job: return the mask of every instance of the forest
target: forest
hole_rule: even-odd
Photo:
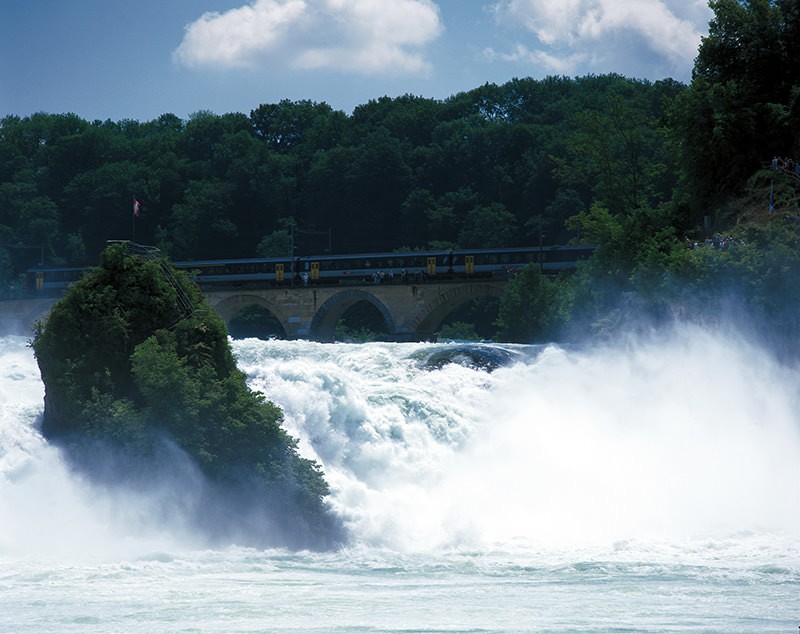
[[[658,321],[679,316],[705,319],[731,304],[785,332],[798,333],[800,200],[800,62],[794,48],[800,37],[800,5],[794,0],[713,0],[709,34],[701,41],[689,85],[669,79],[653,82],[613,74],[581,77],[516,78],[502,85],[487,84],[440,101],[413,95],[376,98],[346,114],[323,103],[294,101],[258,105],[249,114],[196,112],[185,121],[170,113],[151,121],[86,121],[73,114],[8,115],[0,120],[0,287],[7,298],[19,290],[21,273],[31,265],[95,265],[108,239],[130,239],[156,246],[174,260],[285,255],[293,232],[296,255],[404,250],[434,247],[496,247],[543,244],[597,243],[596,257],[570,278],[551,280],[526,270],[510,285],[493,324],[504,339],[527,341],[615,332],[642,315]]]

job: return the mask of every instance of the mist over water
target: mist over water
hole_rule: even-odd
[[[20,613],[72,622],[71,627],[44,627],[48,631],[80,631],[85,596],[122,583],[140,609],[130,611],[125,598],[98,599],[99,631],[183,631],[191,622],[202,631],[286,631],[599,631],[619,625],[622,613],[631,631],[692,631],[708,617],[707,631],[784,631],[793,621],[790,597],[800,589],[800,374],[737,335],[682,326],[664,335],[601,348],[501,346],[510,363],[491,371],[460,363],[438,363],[454,344],[331,344],[251,340],[233,341],[235,354],[251,385],[279,405],[303,455],[319,461],[332,488],[330,503],[349,528],[350,543],[338,552],[314,554],[251,550],[205,540],[186,518],[203,478],[177,454],[156,485],[138,491],[88,482],[69,470],[59,452],[39,435],[43,389],[32,353],[23,337],[0,338],[0,564],[0,598]],[[24,587],[51,586],[50,618],[33,609]],[[16,631],[44,631],[31,615],[33,626]],[[222,619],[220,610],[233,611],[236,621]],[[0,631],[13,619],[0,616]],[[159,612],[170,601],[174,612]]]
[[[572,548],[630,540],[678,540],[730,536],[751,530],[800,535],[800,424],[798,420],[798,375],[742,341],[687,327],[660,339],[607,349],[565,350],[555,346],[525,349],[524,361],[489,372],[453,364],[431,371],[420,362],[431,347],[425,344],[318,345],[283,342],[240,341],[236,347],[241,366],[251,375],[252,385],[283,406],[291,432],[304,439],[304,450],[321,461],[334,489],[334,504],[349,521],[357,540],[396,549],[477,548]]]
[[[181,503],[198,483],[187,476],[193,470],[189,465],[183,472],[186,476],[179,482],[165,482],[163,486],[146,492],[107,487],[89,482],[70,470],[60,451],[46,442],[39,432],[43,407],[44,389],[34,357],[24,336],[0,337],[0,557],[31,558],[60,561],[76,561],[138,556],[143,553],[200,543],[193,540],[191,527],[184,525],[180,511]]]
[[[744,341],[687,327],[661,338],[614,348],[569,350],[558,347],[512,347],[519,361],[491,372],[455,363],[436,367],[425,363],[433,353],[454,344],[334,344],[249,340],[234,342],[236,355],[251,384],[284,409],[288,431],[300,440],[301,453],[320,461],[333,490],[331,503],[345,519],[355,542],[404,551],[456,548],[569,548],[608,544],[623,540],[683,540],[761,532],[800,536],[800,376]],[[0,378],[0,502],[14,514],[3,513],[0,543],[12,549],[29,540],[46,551],[55,518],[59,527],[57,543],[87,541],[95,552],[107,526],[114,544],[122,537],[154,539],[183,531],[181,510],[199,486],[192,468],[174,470],[159,491],[104,490],[70,473],[57,450],[43,442],[37,430],[43,391],[33,356],[20,337],[2,339],[3,374]]]

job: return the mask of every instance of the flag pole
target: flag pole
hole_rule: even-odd
[[[135,227],[136,219],[139,215],[140,204],[135,195],[133,197],[133,202],[132,225],[132,241],[135,242]]]

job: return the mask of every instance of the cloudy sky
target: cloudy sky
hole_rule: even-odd
[[[410,94],[441,99],[489,82],[501,84],[515,77],[573,76],[611,72],[653,80],[669,77],[688,82],[700,37],[706,33],[711,13],[704,0],[0,0],[0,114],[28,115],[35,112],[73,112],[87,119],[149,120],[169,111],[184,119],[197,110],[248,113],[260,104],[303,99],[326,103],[348,113],[358,105],[379,97]]]

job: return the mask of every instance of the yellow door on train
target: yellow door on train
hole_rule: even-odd
[[[431,276],[436,276],[436,257],[427,257],[427,274]]]
[[[465,273],[469,275],[474,274],[474,255],[465,255]]]

